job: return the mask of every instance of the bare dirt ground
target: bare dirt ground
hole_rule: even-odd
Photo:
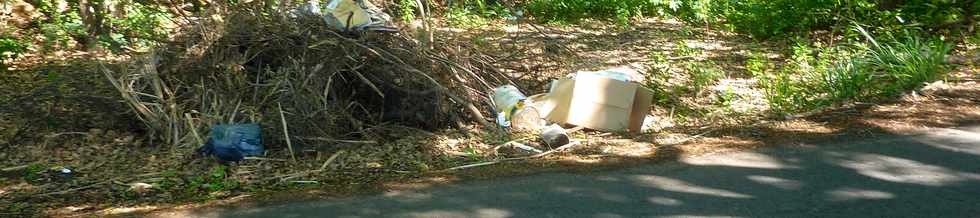
[[[651,110],[657,120],[652,131],[640,134],[581,131],[572,135],[583,144],[542,158],[449,171],[443,169],[513,156],[494,152],[494,147],[523,135],[504,136],[485,133],[476,128],[429,133],[410,129],[390,130],[398,139],[371,146],[355,145],[326,150],[303,150],[299,163],[282,162],[288,155],[282,149],[272,151],[266,160],[252,160],[217,171],[213,159],[187,157],[145,140],[141,128],[109,89],[92,63],[83,61],[46,63],[0,76],[4,84],[0,92],[0,167],[12,169],[0,172],[0,206],[1,216],[135,215],[147,211],[175,207],[196,207],[192,202],[225,203],[286,200],[342,196],[393,189],[414,188],[469,179],[485,179],[553,171],[582,171],[599,170],[675,159],[679,157],[797,143],[813,140],[830,140],[841,135],[861,135],[872,137],[881,132],[898,133],[932,127],[950,127],[980,122],[980,68],[976,67],[977,47],[960,47],[955,56],[962,57],[947,80],[888,103],[847,105],[788,120],[768,120],[765,101],[744,68],[746,56],[755,52],[779,57],[781,43],[758,43],[729,32],[710,28],[691,26],[673,20],[643,19],[631,27],[618,27],[596,21],[567,26],[535,26],[500,23],[479,29],[443,29],[443,35],[473,42],[474,47],[499,61],[498,67],[519,78],[521,89],[529,93],[543,93],[548,81],[578,70],[593,70],[632,64],[650,65],[652,79],[671,86],[658,88],[665,97]],[[693,71],[721,72],[719,79],[692,90],[679,89],[694,84]],[[735,90],[735,104],[722,105],[717,103],[719,87]],[[75,173],[69,176],[47,173],[51,168],[69,167]],[[311,173],[332,156],[337,157],[325,173]],[[143,192],[132,189],[134,182],[157,185]],[[210,189],[231,180],[237,188]],[[217,173],[222,179],[209,179]]]

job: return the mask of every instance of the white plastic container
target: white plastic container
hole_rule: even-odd
[[[510,85],[506,85],[495,88],[493,92],[493,100],[495,104],[495,108],[498,113],[508,113],[521,101],[527,98],[524,94],[520,92],[517,87]]]
[[[509,120],[511,128],[518,131],[533,131],[538,130],[542,128],[546,125],[546,121],[542,117],[538,110],[534,107],[529,104],[515,111],[511,116]]]
[[[530,105],[534,104],[527,101],[527,97],[515,87],[511,85],[504,85],[494,89],[493,95],[493,99],[496,112],[496,120],[498,124],[504,127],[510,127],[516,130],[527,131],[531,131],[539,129],[543,127],[545,123],[537,109]]]

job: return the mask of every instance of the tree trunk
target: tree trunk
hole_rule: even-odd
[[[107,35],[105,23],[106,12],[105,5],[105,0],[79,0],[79,14],[86,28],[86,37],[83,41],[82,44],[86,50],[93,50],[99,48],[99,36]]]

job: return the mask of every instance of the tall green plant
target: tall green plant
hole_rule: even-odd
[[[897,37],[890,35],[876,38],[863,28],[858,25],[855,29],[866,39],[866,43],[859,43],[834,49],[821,49],[817,59],[806,54],[808,49],[797,48],[791,61],[778,70],[772,70],[772,65],[763,63],[767,60],[756,57],[750,57],[747,67],[758,79],[773,110],[779,112],[792,112],[809,110],[842,102],[855,101],[872,101],[892,97],[920,87],[924,84],[941,78],[946,71],[944,60],[950,49],[949,44],[937,39],[929,40],[906,30],[903,36]]]
[[[401,14],[400,18],[401,18],[403,22],[412,22],[415,18],[415,10],[417,9],[416,2],[415,0],[400,0],[399,3],[399,13]]]
[[[868,64],[870,68],[880,73],[879,78],[885,82],[884,86],[880,88],[884,95],[894,95],[902,92],[920,87],[926,82],[934,81],[940,77],[945,70],[945,58],[953,46],[939,39],[928,40],[908,31],[903,32],[904,36],[898,37],[889,34],[885,36],[888,42],[881,43],[860,25],[855,25],[857,29],[867,40],[872,45],[866,48]]]
[[[849,59],[837,62],[825,71],[821,73],[818,81],[818,85],[821,91],[827,94],[823,100],[825,103],[829,103],[857,99],[870,95],[868,85],[874,81],[873,75],[868,70],[867,62],[861,59]]]

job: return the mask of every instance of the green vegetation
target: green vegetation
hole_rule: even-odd
[[[126,49],[132,50],[146,48],[162,41],[167,41],[172,28],[173,14],[167,11],[165,6],[152,3],[147,3],[124,1],[114,3],[99,1],[83,2],[69,1],[66,5],[58,6],[59,1],[44,0],[34,3],[41,18],[34,19],[29,27],[15,30],[19,35],[39,35],[43,40],[36,49],[43,51],[51,51],[81,49],[105,48],[117,53],[122,52]],[[87,14],[79,8],[88,8]]]
[[[574,22],[587,18],[614,20],[618,23],[627,24],[631,18],[643,16],[673,16],[689,22],[702,24],[717,23],[734,30],[760,38],[766,38],[815,29],[830,29],[850,21],[859,21],[872,24],[885,29],[891,28],[902,22],[897,17],[920,26],[946,28],[952,23],[974,19],[969,17],[980,11],[980,1],[922,0],[899,1],[893,0],[810,0],[806,1],[792,0],[747,0],[741,1],[719,0],[533,0],[525,5],[530,14],[540,20],[550,22]]]
[[[708,88],[716,83],[721,79],[725,77],[725,72],[717,67],[712,63],[708,62],[687,62],[686,65],[690,80],[693,87],[691,87],[694,92],[700,92]]]
[[[531,95],[547,90],[547,82],[578,70],[595,70],[625,64],[646,64],[646,86],[654,91],[655,131],[669,133],[750,122],[859,103],[892,100],[937,80],[943,80],[951,66],[944,62],[953,49],[980,45],[980,34],[975,29],[980,0],[611,0],[443,1],[399,0],[377,5],[392,16],[395,27],[407,27],[423,18],[429,34],[405,28],[399,33],[332,32],[318,19],[295,19],[281,15],[287,4],[274,1],[191,1],[180,4],[151,1],[71,1],[35,0],[26,2],[38,10],[27,19],[0,23],[0,103],[0,149],[23,155],[24,159],[4,158],[4,166],[32,165],[0,182],[32,185],[34,189],[18,189],[15,197],[0,197],[0,212],[30,210],[49,205],[18,203],[34,195],[97,184],[126,173],[111,184],[79,190],[71,195],[119,197],[127,201],[164,202],[201,201],[226,197],[231,194],[315,184],[319,187],[372,184],[384,179],[399,180],[466,164],[512,157],[500,145],[513,141],[534,145],[537,134],[487,131],[470,124],[492,120],[478,118],[490,114],[486,90],[501,84],[515,84]],[[204,141],[211,124],[250,121],[262,125],[268,160],[251,160],[227,166],[190,154]],[[60,181],[50,166],[65,165],[79,171],[70,181]],[[592,131],[574,132],[574,138],[598,137]],[[144,183],[149,190],[127,188],[130,183]],[[81,205],[81,201],[109,201],[65,198]]]
[[[446,19],[449,25],[456,27],[471,28],[485,26],[493,21],[493,20],[511,16],[511,11],[501,5],[487,5],[481,0],[475,0],[473,1],[464,1],[464,3],[460,5],[453,5],[446,10],[443,15]]]
[[[33,164],[28,166],[24,173],[24,177],[23,177],[25,181],[32,182],[41,178],[46,171],[47,169],[45,165],[37,164]]]
[[[7,67],[7,62],[15,58],[26,51],[28,44],[19,39],[11,37],[0,37],[0,71],[5,71]]]
[[[590,18],[614,21],[627,26],[632,18],[644,16],[666,16],[679,18],[690,23],[720,26],[761,39],[797,35],[795,45],[789,50],[784,63],[777,63],[762,54],[750,55],[746,61],[746,70],[758,80],[772,111],[779,113],[802,112],[851,101],[872,101],[895,96],[919,87],[924,83],[941,78],[944,72],[944,58],[951,48],[949,43],[925,32],[934,31],[960,31],[963,26],[947,25],[970,20],[980,6],[972,1],[867,1],[859,0],[837,1],[824,0],[806,1],[779,0],[765,1],[664,0],[660,1],[625,0],[584,1],[580,0],[534,0],[525,5],[531,16],[542,21],[564,23]],[[710,62],[697,61],[681,63],[690,80],[684,89],[700,92],[725,77],[725,73]],[[806,36],[815,30],[830,30],[831,37],[844,36],[837,44],[819,45],[821,40]],[[681,57],[699,56],[701,52],[683,42],[677,42],[674,55]],[[669,102],[669,90],[658,92],[658,103]],[[718,103],[723,106],[732,101],[733,95],[720,94]],[[667,62],[665,57],[658,56],[654,62]],[[664,66],[652,66],[656,72],[665,70]],[[868,25],[853,25],[856,21]]]
[[[478,11],[473,10],[461,7],[452,8],[447,11],[445,15],[449,25],[456,27],[460,27],[469,28],[478,27],[487,25],[489,21],[485,16],[478,13]]]
[[[859,26],[855,26],[856,30],[862,33],[868,43],[853,43],[839,47],[818,49],[817,51],[805,44],[796,45],[791,60],[781,68],[777,69],[764,57],[755,54],[747,62],[747,68],[759,81],[773,110],[779,112],[795,112],[815,109],[841,102],[858,101],[871,101],[888,97],[892,97],[922,86],[924,83],[940,79],[945,72],[944,60],[951,48],[949,44],[938,39],[927,39],[905,31],[904,36],[889,36],[876,38]]]
[[[415,19],[415,12],[418,8],[415,0],[400,0],[398,6],[398,13],[399,11],[401,21],[406,23],[411,22]]]
[[[222,165],[215,165],[203,175],[195,175],[183,177],[173,170],[169,170],[162,173],[163,180],[157,183],[157,187],[161,191],[184,198],[203,200],[211,199],[215,199],[231,191],[239,191],[244,188],[238,180],[228,175],[229,171],[229,167]]]

